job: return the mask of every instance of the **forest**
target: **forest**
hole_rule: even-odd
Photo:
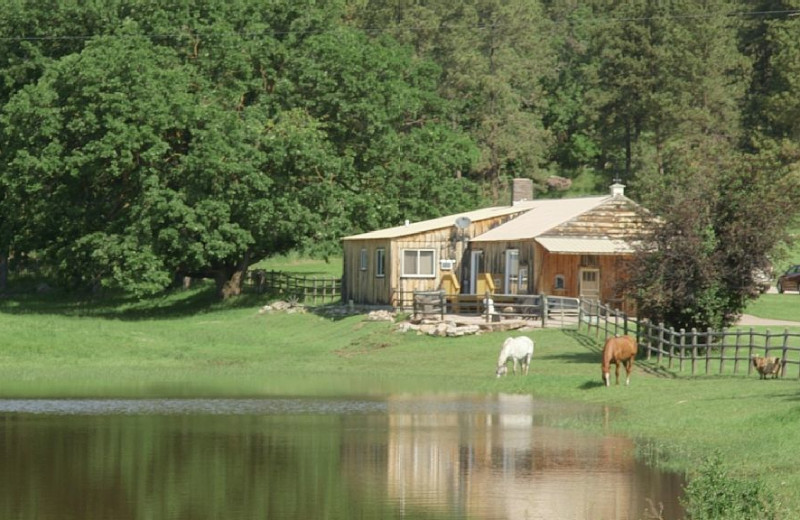
[[[507,204],[510,178],[532,178],[539,198],[604,192],[615,178],[628,186],[627,194],[662,217],[662,227],[649,239],[658,254],[642,255],[631,276],[649,313],[684,323],[724,321],[751,296],[753,270],[768,268],[792,235],[800,204],[800,4],[800,0],[637,0],[626,2],[551,0],[182,0],[167,3],[145,0],[64,1],[0,0],[0,264],[3,289],[10,275],[33,265],[61,286],[76,289],[119,288],[137,295],[157,294],[183,276],[215,278],[221,295],[236,295],[248,265],[288,250],[323,257],[339,256],[342,236],[493,204]]]

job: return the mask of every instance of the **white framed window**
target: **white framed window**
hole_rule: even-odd
[[[564,290],[565,288],[565,279],[564,275],[559,274],[555,276],[554,289],[557,290]]]
[[[360,270],[362,271],[366,271],[368,266],[368,257],[367,250],[366,248],[362,248],[360,252]]]
[[[402,251],[402,274],[404,277],[431,278],[435,277],[435,250],[431,249],[406,249]]]
[[[375,270],[376,268],[375,275],[377,277],[385,277],[385,261],[386,257],[385,252],[385,248],[378,248],[376,251],[376,265]]]

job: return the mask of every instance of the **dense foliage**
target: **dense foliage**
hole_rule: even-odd
[[[86,5],[0,0],[0,212],[0,266],[34,261],[66,285],[76,287],[116,286],[141,294],[159,291],[181,275],[214,277],[222,294],[236,294],[243,270],[259,259],[293,250],[336,256],[340,236],[504,201],[510,177],[531,177],[542,194],[552,175],[572,180],[572,194],[603,191],[615,176],[630,186],[629,194],[663,218],[663,226],[649,241],[659,246],[657,255],[643,255],[635,271],[643,310],[681,325],[725,323],[752,293],[752,269],[766,266],[797,212],[800,123],[798,111],[800,3],[727,0],[617,3],[563,0],[334,0],[328,1],[183,0],[162,5],[143,0],[110,0]]]

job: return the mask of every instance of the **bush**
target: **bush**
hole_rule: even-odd
[[[682,503],[690,520],[751,520],[756,519],[763,520],[778,519],[779,503],[760,480],[752,480],[730,476],[723,466],[719,454],[715,453],[707,458],[696,474],[685,487]]]

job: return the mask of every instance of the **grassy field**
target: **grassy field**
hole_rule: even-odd
[[[456,338],[439,338],[394,332],[392,323],[367,321],[363,315],[333,319],[312,313],[261,313],[263,302],[253,295],[228,303],[214,302],[208,287],[200,286],[146,302],[110,298],[92,302],[50,295],[21,294],[0,301],[0,397],[358,395],[400,392],[510,392],[594,404],[610,411],[603,424],[565,423],[560,426],[627,435],[639,440],[641,458],[673,470],[693,472],[703,457],[716,451],[735,476],[761,483],[780,500],[788,519],[800,514],[800,453],[792,449],[800,443],[800,382],[797,378],[762,381],[755,375],[692,377],[639,360],[630,387],[601,387],[598,342],[578,330],[538,330],[526,333],[536,341],[536,350],[529,377],[494,378],[496,356],[506,332]],[[786,319],[800,316],[800,295],[766,295],[749,307],[747,312],[765,317]]]

